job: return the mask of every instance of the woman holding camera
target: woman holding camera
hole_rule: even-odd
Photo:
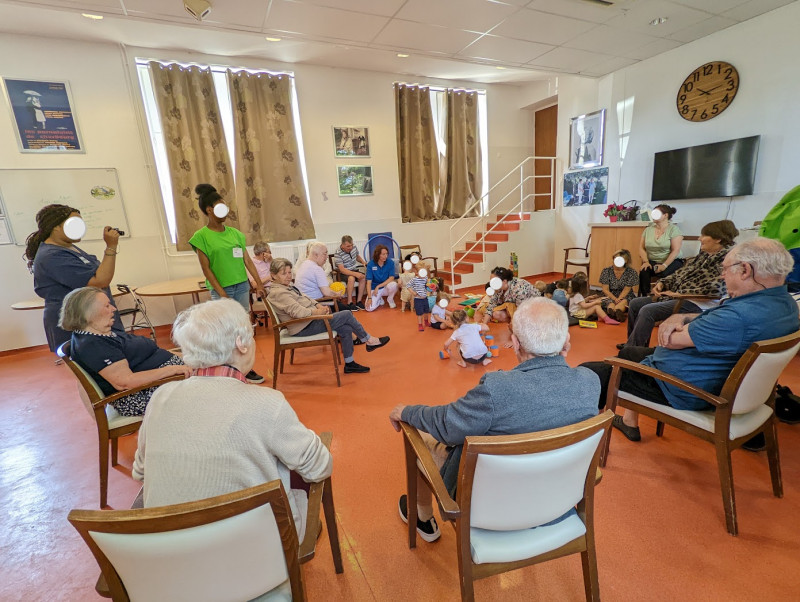
[[[103,289],[113,306],[114,302],[109,287],[114,275],[120,232],[109,226],[104,227],[103,238],[106,244],[102,261],[76,246],[86,232],[86,225],[77,209],[65,205],[51,204],[42,208],[36,215],[37,230],[27,237],[24,257],[34,276],[34,290],[45,302],[43,317],[44,328],[50,350],[54,351],[63,343],[70,340],[71,333],[63,330],[58,326],[59,313],[65,296],[74,289],[91,286]],[[113,328],[120,331],[124,330],[118,315],[116,315]]]

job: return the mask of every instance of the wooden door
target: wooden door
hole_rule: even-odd
[[[534,130],[534,156],[556,157],[557,119],[557,104],[535,112]],[[534,188],[536,194],[534,205],[535,210],[554,209],[554,201],[552,197],[551,182],[550,178],[542,178],[536,177]],[[535,167],[535,176],[551,175],[551,161],[537,160]]]

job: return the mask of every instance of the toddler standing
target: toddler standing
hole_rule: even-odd
[[[488,356],[488,350],[479,333],[489,331],[488,325],[475,323],[467,323],[467,313],[460,309],[451,313],[451,319],[455,329],[444,345],[444,352],[449,353],[450,344],[454,341],[458,343],[461,359],[457,362],[459,366],[466,367],[467,363],[487,365],[492,361]]]
[[[426,263],[421,261],[417,263],[417,274],[410,280],[406,286],[412,293],[413,298],[414,310],[417,316],[418,328],[420,332],[424,331],[424,326],[429,326],[429,320],[430,308],[427,297],[428,296],[427,285],[427,274],[424,278],[419,275],[419,271],[423,269],[428,270]]]

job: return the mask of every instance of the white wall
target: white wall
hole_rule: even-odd
[[[9,168],[116,167],[133,237],[122,241],[115,281],[138,285],[200,273],[194,254],[175,254],[164,242],[160,195],[151,164],[149,142],[141,127],[141,104],[132,59],[137,56],[295,71],[309,179],[311,205],[319,240],[334,240],[346,233],[363,240],[369,232],[392,231],[399,243],[420,243],[426,253],[446,257],[450,222],[401,224],[400,214],[392,82],[408,78],[388,74],[302,65],[286,65],[255,59],[202,56],[180,52],[128,51],[117,46],[0,34],[0,77],[69,81],[86,155],[24,155],[18,152],[6,99],[0,100],[0,167]],[[505,85],[482,86],[488,93],[490,183],[531,153],[531,115],[521,108],[520,87]],[[45,344],[40,311],[11,311],[11,303],[34,298],[32,279],[21,260],[22,246],[0,246],[0,351]],[[333,156],[332,125],[369,125],[372,157],[363,161],[374,168],[374,196],[338,198],[335,166],[350,162]],[[155,323],[169,323],[189,299],[149,298],[147,304]],[[463,82],[414,80],[418,83],[475,87]],[[102,242],[87,242],[81,245],[89,252],[102,253]],[[550,238],[538,244],[552,246]]]

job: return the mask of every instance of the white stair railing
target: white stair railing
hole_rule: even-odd
[[[491,187],[487,193],[475,201],[468,207],[463,216],[457,219],[451,224],[449,233],[450,253],[450,281],[451,291],[455,293],[458,287],[455,269],[467,256],[471,252],[477,250],[485,254],[486,237],[496,229],[510,214],[519,213],[521,220],[525,201],[538,196],[547,196],[551,198],[550,209],[555,208],[557,186],[558,166],[558,159],[554,157],[528,157],[516,166],[507,174]],[[480,214],[479,219],[471,226],[458,239],[454,240],[454,232],[461,222],[477,209]],[[492,227],[487,230],[487,221],[512,195],[518,199]],[[456,260],[455,256],[458,246],[473,233],[478,231],[482,234],[474,241],[465,243],[465,252],[461,259]],[[488,206],[490,196],[496,191],[499,195],[501,185],[511,186],[510,190],[504,194],[498,201],[484,211],[480,209]],[[550,180],[549,192],[535,193],[535,180],[545,178]],[[535,164],[536,160],[549,162],[549,175],[535,175]],[[526,192],[526,184],[534,181],[533,192]]]

